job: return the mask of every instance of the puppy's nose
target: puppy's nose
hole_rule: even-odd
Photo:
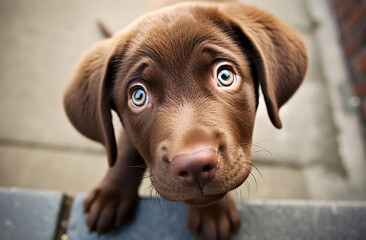
[[[204,185],[210,182],[214,179],[216,170],[218,163],[218,159],[217,152],[210,148],[203,148],[199,150],[176,155],[172,160],[172,170],[174,175],[178,178],[184,183],[190,185],[198,185],[202,189]]]

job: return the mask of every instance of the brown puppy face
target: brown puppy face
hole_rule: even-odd
[[[139,31],[131,41],[134,47],[126,51],[123,61],[131,64],[119,67],[113,98],[125,128],[133,143],[143,157],[150,168],[151,180],[156,190],[165,198],[175,201],[185,201],[193,203],[203,203],[214,200],[243,183],[251,169],[251,139],[256,107],[256,97],[255,88],[248,61],[238,45],[231,36],[212,21],[199,18],[208,14],[201,11],[186,9],[174,17],[175,21],[165,24],[167,18],[173,17],[170,10],[153,17],[153,25],[147,20],[142,20],[138,27]],[[186,184],[172,171],[173,159],[181,153],[200,151],[200,148],[210,148],[218,158],[213,180],[206,184],[201,185],[197,182]],[[140,102],[135,99],[138,94]],[[151,24],[143,24],[147,21]]]
[[[81,133],[105,145],[110,165],[114,164],[117,152],[110,112],[112,108],[117,112],[130,139],[149,167],[152,183],[158,193],[168,200],[177,201],[184,201],[191,204],[206,204],[219,199],[229,191],[239,186],[249,175],[252,163],[251,152],[252,134],[258,97],[258,86],[261,86],[270,119],[276,127],[281,128],[281,123],[278,113],[279,108],[291,97],[303,80],[307,66],[307,56],[304,44],[296,33],[274,17],[257,9],[236,3],[201,5],[189,3],[179,5],[154,12],[139,19],[128,28],[97,44],[85,55],[74,78],[65,93],[65,108],[70,120]]]

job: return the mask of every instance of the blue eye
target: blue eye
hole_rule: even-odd
[[[234,85],[236,82],[236,76],[231,70],[227,69],[223,69],[218,72],[217,77],[218,85],[221,87],[228,87]]]
[[[141,107],[145,105],[149,102],[149,99],[147,94],[145,90],[141,88],[136,88],[132,93],[131,98],[131,102],[134,107]]]

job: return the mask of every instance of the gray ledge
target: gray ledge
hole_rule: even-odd
[[[260,201],[236,202],[242,218],[242,228],[239,234],[234,237],[234,239],[279,239],[283,240],[290,239],[362,239],[366,234],[366,202],[337,202],[315,201],[284,201]],[[186,230],[187,208],[186,204],[169,202],[161,199],[141,199],[138,206],[135,217],[133,222],[122,228],[109,234],[98,236],[94,233],[89,233],[86,227],[85,222],[86,215],[82,213],[82,205],[85,195],[78,195],[74,200],[68,231],[69,239],[77,239],[81,240],[86,239],[106,239],[110,240],[125,239],[133,240],[148,239],[167,239],[182,240],[193,239]]]
[[[33,191],[14,188],[0,188],[0,239],[5,240],[51,240],[56,238],[58,223],[62,207],[62,203],[64,195],[60,192],[40,191]]]

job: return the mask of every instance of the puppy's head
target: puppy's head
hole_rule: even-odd
[[[139,19],[128,28],[112,37],[97,44],[85,55],[72,82],[66,91],[64,101],[66,111],[72,123],[81,133],[106,145],[110,166],[114,164],[117,153],[111,118],[111,109],[116,111],[129,137],[149,167],[152,183],[157,191],[168,200],[183,201],[193,204],[204,204],[220,199],[227,192],[239,186],[249,175],[252,163],[251,152],[251,141],[256,109],[258,102],[258,86],[261,86],[270,119],[276,127],[281,128],[281,123],[278,113],[279,108],[291,97],[303,80],[307,66],[307,57],[304,44],[296,33],[271,15],[244,5],[232,4],[210,5],[181,4],[149,14]]]

